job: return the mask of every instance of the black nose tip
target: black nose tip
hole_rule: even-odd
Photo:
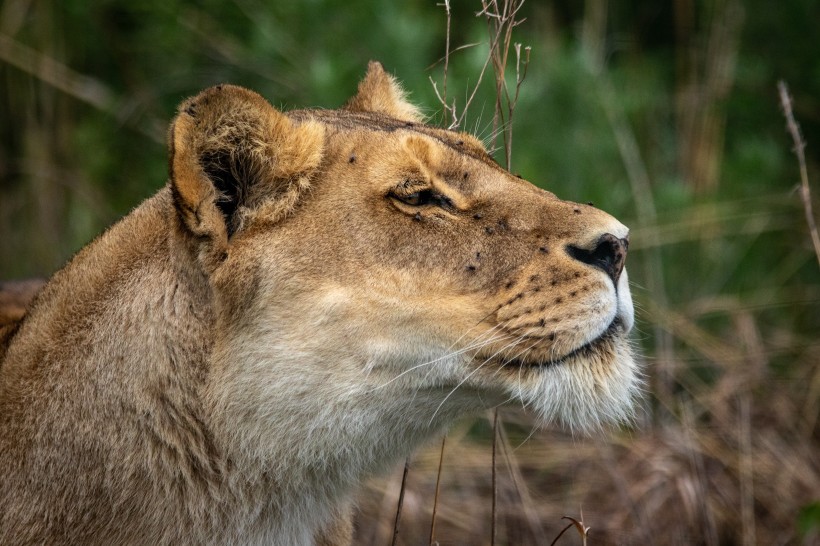
[[[616,285],[624,267],[628,246],[628,238],[620,239],[611,234],[607,233],[602,236],[598,241],[594,249],[589,250],[570,245],[567,246],[567,253],[574,258],[582,262],[602,270],[607,273]]]

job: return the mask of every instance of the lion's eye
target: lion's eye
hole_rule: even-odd
[[[419,207],[429,205],[437,206],[442,208],[449,209],[453,209],[453,203],[450,198],[431,189],[426,189],[406,194],[400,192],[391,194],[391,197],[407,205],[414,207]]]
[[[433,203],[437,201],[437,196],[430,190],[423,190],[404,195],[396,195],[395,197],[399,200],[408,205],[415,206],[421,206]]]

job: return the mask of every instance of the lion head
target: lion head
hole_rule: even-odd
[[[425,423],[478,406],[506,402],[524,404],[545,421],[556,420],[576,429],[627,418],[638,379],[627,336],[634,319],[625,264],[629,231],[620,222],[592,206],[564,201],[502,169],[474,136],[428,126],[381,65],[372,62],[356,96],[343,109],[278,112],[256,94],[233,86],[214,87],[182,105],[172,136],[172,188],[184,223],[197,238],[201,259],[211,271],[225,332],[216,350],[225,364],[225,384],[242,377],[232,394],[223,388],[212,401],[226,411],[245,399],[244,415],[276,415],[266,391],[285,382],[290,391],[300,392],[316,378],[323,389],[408,404],[406,413]],[[246,363],[242,375],[234,368]]]

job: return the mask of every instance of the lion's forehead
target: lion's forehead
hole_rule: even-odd
[[[334,133],[341,133],[342,138],[348,138],[355,134],[359,134],[374,143],[410,135],[421,136],[460,155],[475,159],[497,170],[507,172],[490,156],[481,140],[470,134],[431,126],[421,123],[400,120],[376,113],[366,112],[355,112],[344,110],[328,110],[315,109],[311,110],[297,110],[288,113],[296,121],[314,120],[324,124]]]

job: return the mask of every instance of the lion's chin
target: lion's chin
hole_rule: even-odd
[[[508,388],[513,398],[535,413],[545,425],[557,423],[573,431],[594,432],[608,425],[628,424],[634,420],[636,403],[642,390],[643,383],[639,369],[627,339],[617,334],[604,336],[561,359],[560,365],[520,367],[516,373],[509,376],[511,383]]]

